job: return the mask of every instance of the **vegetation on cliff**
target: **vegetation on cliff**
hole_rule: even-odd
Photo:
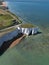
[[[19,20],[19,18],[17,16],[8,11],[6,11],[2,9],[0,9],[0,30],[14,25],[21,23],[23,21]]]
[[[32,24],[28,23],[24,24],[23,24],[19,27],[26,28],[31,28],[36,27]]]

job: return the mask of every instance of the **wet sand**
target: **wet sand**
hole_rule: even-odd
[[[4,53],[8,48],[12,48],[18,44],[19,44],[19,42],[26,36],[21,33],[19,34],[10,40],[6,41],[4,41],[2,45],[0,47],[0,57],[3,53],[4,55]]]
[[[11,48],[18,44],[25,36],[24,34],[23,36],[17,39],[13,42],[12,43],[9,48]]]

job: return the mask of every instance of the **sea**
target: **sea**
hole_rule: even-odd
[[[6,63],[9,63],[9,65],[49,65],[49,1],[29,1],[29,2],[27,1],[27,2],[17,2],[15,1],[15,2],[13,2],[11,1],[11,2],[10,1],[6,1],[7,2],[7,5],[9,7],[9,11],[10,11],[19,17],[23,22],[30,23],[35,25],[38,26],[39,30],[41,33],[37,34],[37,35],[30,35],[30,36],[26,36],[25,39],[22,40],[20,43],[20,44],[17,45],[14,49],[10,50],[10,52],[9,51],[5,52],[5,54],[3,56],[0,64],[4,62],[4,64],[1,65],[4,65],[5,64],[6,65]],[[5,58],[6,57],[6,59],[5,59],[6,61],[4,62],[4,59],[3,58]],[[7,58],[6,55],[10,55],[10,57],[7,56]],[[10,60],[8,60],[10,58]],[[14,59],[14,61],[12,59]],[[12,62],[10,62],[12,60]],[[16,55],[14,56],[14,55]],[[15,33],[16,34],[16,33]],[[0,38],[1,39],[1,38]],[[7,60],[8,60],[8,61]],[[2,62],[3,61],[3,62]],[[7,61],[7,62],[6,61]],[[19,62],[18,62],[19,61]]]
[[[49,31],[48,29],[49,27],[49,0],[48,2],[46,1],[47,2],[41,1],[37,1],[39,2],[35,1],[31,2],[32,1],[28,2],[8,2],[8,4],[9,10],[18,16],[24,21],[28,23],[31,23],[36,25],[42,28],[43,28],[44,31],[47,32]]]

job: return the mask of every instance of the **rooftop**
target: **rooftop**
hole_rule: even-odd
[[[7,7],[7,6],[6,2],[4,2],[0,1],[0,6]]]

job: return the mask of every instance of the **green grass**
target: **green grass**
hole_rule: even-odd
[[[8,14],[2,14],[1,12],[0,17],[0,29],[3,29],[8,27],[14,24],[15,23],[11,20],[14,20],[14,18]],[[23,23],[22,22],[19,18],[19,17],[12,13],[8,11],[6,11],[16,17],[16,18],[19,23]]]
[[[26,28],[31,28],[36,27],[32,24],[31,24],[25,23],[27,24],[23,24],[19,27]]]
[[[16,15],[9,11],[6,12],[8,12],[14,16],[15,16],[19,23],[22,23],[22,19],[21,21],[20,18]]]
[[[0,29],[3,29],[12,25],[13,25],[12,19],[10,20],[6,20],[2,21],[4,20],[0,21]]]
[[[12,20],[14,19],[8,14],[4,14],[6,15],[0,14],[0,29],[3,29],[12,25],[13,25],[14,22]]]
[[[13,18],[8,14],[4,14],[6,15],[0,15],[0,20],[8,20]]]
[[[15,22],[13,22],[12,20],[16,20],[11,16],[12,15],[15,17],[17,22],[22,23],[22,21],[19,18],[18,16],[16,16],[16,15],[9,11],[6,11],[7,13],[4,14],[3,13],[0,13],[0,30],[6,28],[15,24]],[[5,11],[3,10],[4,13]],[[7,13],[9,13],[8,15]],[[11,14],[11,15],[10,14]]]

